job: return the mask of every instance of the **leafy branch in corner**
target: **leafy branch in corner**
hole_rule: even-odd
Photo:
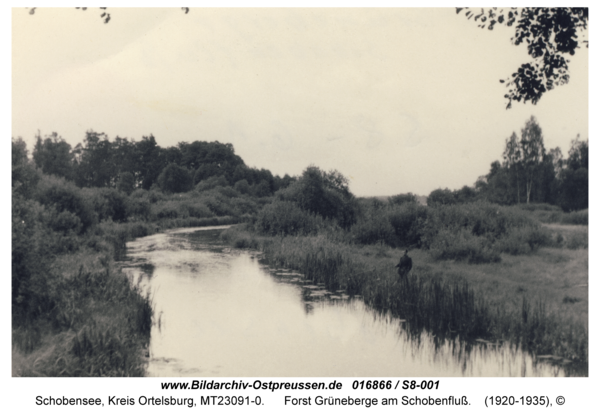
[[[467,18],[478,22],[478,27],[493,30],[495,25],[500,24],[510,27],[515,26],[515,35],[510,39],[514,45],[527,44],[528,54],[534,59],[530,62],[522,64],[518,70],[505,80],[500,80],[501,83],[506,83],[509,90],[505,96],[508,100],[507,109],[511,107],[512,101],[523,102],[531,101],[535,106],[543,94],[557,86],[565,84],[569,82],[568,60],[565,55],[574,55],[576,50],[583,44],[588,47],[587,39],[580,40],[578,34],[586,34],[588,19],[588,8],[518,8],[500,9],[496,8],[480,9],[479,13],[467,8],[456,8],[457,15],[464,10]]]
[[[100,18],[103,19],[105,24],[109,22],[111,18],[110,14],[106,12],[107,7],[98,7],[101,11]],[[32,15],[35,13],[36,7],[33,7],[29,9],[29,14]],[[189,7],[181,7],[181,8],[185,13],[186,15],[189,11]],[[81,9],[79,10],[86,11],[87,7],[76,7],[76,9]]]

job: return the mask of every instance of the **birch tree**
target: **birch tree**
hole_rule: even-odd
[[[521,131],[521,139],[520,144],[522,163],[524,170],[526,185],[527,204],[529,202],[534,180],[544,159],[545,153],[542,131],[534,116],[532,116],[526,123],[525,127]]]

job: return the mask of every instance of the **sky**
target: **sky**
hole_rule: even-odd
[[[525,46],[513,46],[510,41],[515,29],[500,26],[491,31],[481,28],[451,8],[191,9],[187,15],[180,9],[108,9],[112,20],[104,25],[98,9],[38,8],[32,16],[24,7],[12,9],[12,137],[23,137],[31,151],[38,129],[43,136],[56,132],[73,146],[83,141],[87,130],[106,133],[111,140],[117,136],[135,140],[153,134],[161,148],[197,140],[230,143],[248,166],[270,169],[273,174],[299,175],[308,165],[337,170],[350,179],[350,188],[357,196],[382,196],[409,192],[427,196],[433,189],[472,186],[480,175],[488,173],[491,162],[501,159],[506,140],[514,130],[517,134],[533,114],[542,128],[546,150],[559,146],[566,157],[572,138],[588,139],[588,48],[579,49],[570,60],[571,82],[545,94],[537,105],[516,103],[506,111],[505,86],[499,83],[529,59]]]

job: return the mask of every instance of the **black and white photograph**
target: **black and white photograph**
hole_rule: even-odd
[[[452,378],[589,378],[590,334],[588,250],[589,22],[588,7],[400,7],[386,7],[210,7],[12,7],[11,26],[11,379],[54,378],[176,378],[173,382],[302,378],[344,381],[344,389],[417,378],[433,385]],[[40,387],[37,400],[54,405]]]

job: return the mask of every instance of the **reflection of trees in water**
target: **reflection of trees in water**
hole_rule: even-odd
[[[138,266],[142,273],[148,280],[152,279],[153,275],[154,275],[155,267],[152,263],[143,263],[145,264],[141,264]]]

